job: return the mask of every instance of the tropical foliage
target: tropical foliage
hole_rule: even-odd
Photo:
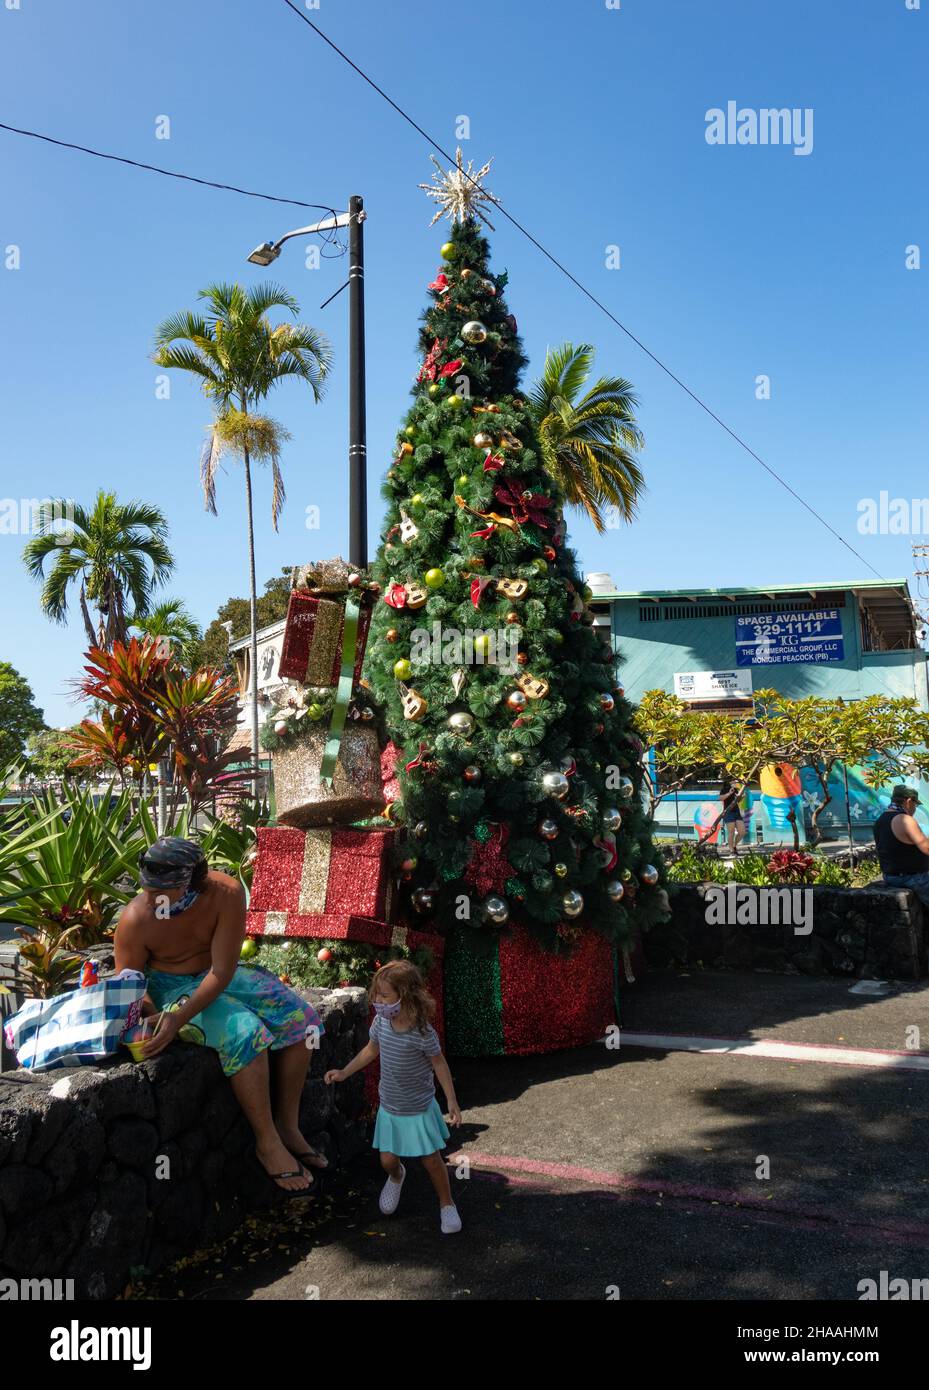
[[[280,466],[281,445],[289,437],[281,425],[255,410],[275,386],[290,378],[308,386],[315,401],[320,400],[331,362],[331,350],[325,337],[313,328],[293,322],[272,324],[268,314],[276,308],[285,309],[295,320],[300,310],[296,299],[281,287],[269,283],[247,290],[237,284],[214,284],[200,294],[204,312],[184,311],[164,321],[157,330],[154,360],[160,366],[194,374],[216,411],[201,457],[201,479],[207,508],[216,513],[216,473],[225,453],[241,458],[244,473],[249,557],[250,630],[253,671],[257,669],[257,599],[255,573],[253,503],[251,464],[255,462],[270,465],[272,475],[272,521],[276,530],[285,493]],[[253,753],[257,762],[257,681],[252,684]]]
[[[129,627],[142,637],[159,639],[164,655],[169,651],[181,665],[189,670],[197,663],[196,658],[203,635],[200,626],[181,600],[169,597],[152,606],[147,613],[135,613],[129,621]]]
[[[594,353],[592,346],[567,343],[547,353],[542,377],[529,391],[530,408],[546,469],[563,492],[567,503],[586,511],[598,532],[606,531],[608,523],[633,519],[645,481],[636,457],[645,444],[635,417],[637,398],[630,383],[621,377],[599,377],[585,390],[593,369]]]
[[[127,608],[139,614],[148,610],[154,590],[166,580],[174,565],[167,543],[167,523],[160,509],[137,500],[121,505],[114,494],[99,491],[91,510],[60,499],[38,510],[37,532],[26,546],[22,557],[32,578],[43,582],[40,604],[46,616],[59,624],[67,621],[69,592],[76,584],[83,623],[89,644],[109,648],[114,642],[127,640]],[[99,618],[95,629],[89,606],[96,606]],[[63,512],[68,518],[67,529],[60,529]]]
[[[230,764],[241,760],[241,753],[224,750],[238,718],[238,690],[235,681],[208,667],[187,673],[160,652],[158,640],[139,642],[134,638],[126,645],[117,643],[111,652],[93,647],[79,689],[84,695],[101,703],[103,710],[99,720],[84,719],[74,739],[75,765],[97,769],[114,768],[121,777],[141,781],[150,765],[166,759],[172,772],[168,815],[175,817],[184,798],[194,815],[221,789],[223,797],[234,797],[245,792],[248,773],[229,772]]]
[[[27,740],[45,728],[42,711],[35,706],[32,689],[26,679],[7,662],[0,661],[0,768],[20,757]]]

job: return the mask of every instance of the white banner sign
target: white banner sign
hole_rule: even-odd
[[[733,699],[738,700],[751,699],[753,692],[751,669],[738,669],[734,670],[674,673],[674,693],[678,698],[688,701]]]

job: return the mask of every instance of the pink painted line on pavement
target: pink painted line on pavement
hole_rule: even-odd
[[[902,1244],[929,1245],[929,1224],[889,1220],[878,1223],[842,1220],[833,1210],[794,1203],[771,1201],[735,1190],[714,1188],[706,1185],[647,1179],[581,1166],[511,1155],[493,1155],[471,1150],[460,1150],[445,1156],[450,1164],[463,1157],[479,1168],[499,1170],[514,1184],[540,1184],[540,1180],[581,1183],[607,1189],[603,1196],[637,1198],[660,1196],[671,1199],[696,1201],[736,1209],[732,1212],[773,1215],[822,1233],[830,1231]]]

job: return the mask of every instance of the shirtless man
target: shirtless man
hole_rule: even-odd
[[[903,784],[893,787],[891,806],[875,821],[873,831],[884,881],[888,886],[912,889],[924,905],[929,906],[929,841],[914,818],[919,799],[917,791]]]
[[[142,1010],[147,1016],[163,1010],[157,1035],[143,1048],[147,1059],[163,1052],[187,1023],[198,1027],[205,1043],[216,1050],[236,1097],[255,1133],[257,1157],[276,1185],[295,1196],[315,1195],[315,1182],[305,1165],[324,1168],[328,1162],[311,1148],[298,1128],[299,1106],[312,1046],[324,1029],[312,1006],[264,968],[240,966],[240,951],[245,935],[245,895],[240,882],[226,874],[210,870],[199,846],[191,841],[170,837],[157,840],[140,857],[141,892],[122,910],[115,933],[115,970],[130,968],[146,972],[148,986]],[[274,1105],[272,1109],[269,1052],[274,1056]]]

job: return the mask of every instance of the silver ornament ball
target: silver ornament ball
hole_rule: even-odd
[[[570,790],[570,783],[564,773],[560,771],[550,771],[543,774],[542,783],[546,794],[563,801],[568,795]]]
[[[557,824],[553,819],[545,818],[540,823],[538,828],[539,834],[545,841],[552,841],[556,839],[559,833],[559,829]]]
[[[648,886],[652,886],[658,882],[659,874],[658,869],[654,866],[649,864],[643,867],[639,875],[642,883]]]
[[[620,880],[616,879],[607,883],[605,891],[608,897],[612,902],[617,903],[622,900],[625,891],[623,883]]]
[[[496,895],[491,895],[484,900],[482,907],[484,917],[495,925],[502,926],[507,922],[510,910],[506,900]]]
[[[464,342],[471,344],[480,344],[487,340],[488,331],[485,325],[479,321],[473,320],[465,323],[461,330],[461,336]]]
[[[584,901],[582,895],[576,890],[571,889],[565,892],[562,898],[562,909],[567,917],[571,918],[575,918],[580,915],[584,907]]]
[[[455,712],[448,718],[447,725],[450,731],[456,735],[466,737],[472,733],[474,728],[474,719],[472,715],[466,712]]]
[[[634,785],[631,779],[624,775],[621,779],[619,791],[621,797],[625,800],[631,799],[634,793]]]
[[[619,809],[615,807],[609,807],[604,811],[603,818],[603,825],[604,829],[611,832],[615,832],[621,829],[622,823],[622,818]]]

